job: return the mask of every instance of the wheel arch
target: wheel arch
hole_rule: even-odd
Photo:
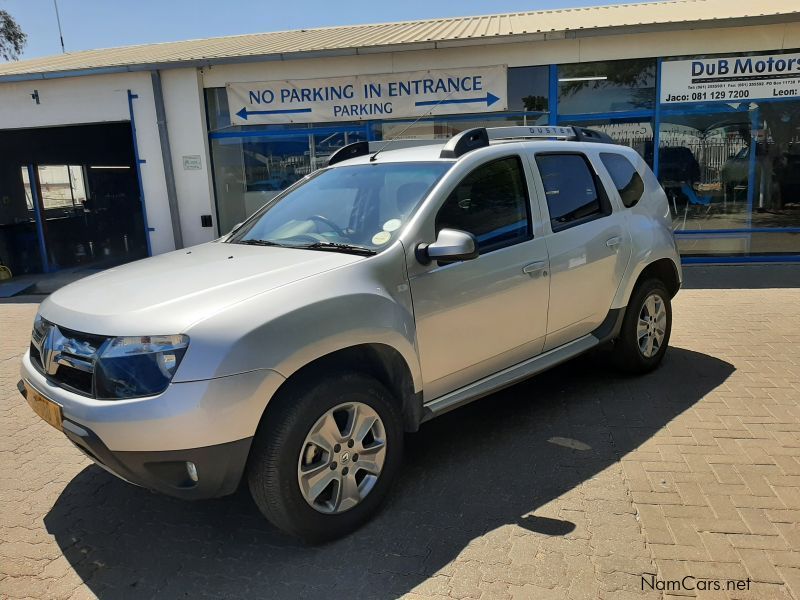
[[[403,415],[404,429],[412,432],[417,430],[422,418],[422,393],[415,391],[414,378],[410,367],[400,351],[390,345],[381,343],[361,343],[332,351],[314,359],[287,375],[285,380],[275,393],[274,398],[289,392],[299,382],[306,382],[324,374],[340,371],[357,371],[374,377],[384,385],[392,394],[393,398],[397,401]],[[268,402],[261,419],[263,420],[268,413],[273,402]]]
[[[634,290],[643,282],[651,278],[658,279],[664,283],[671,298],[677,294],[680,288],[681,284],[679,273],[674,261],[668,258],[661,258],[649,264],[642,270],[637,278],[633,287]]]

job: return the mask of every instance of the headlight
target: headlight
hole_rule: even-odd
[[[167,335],[163,336],[141,336],[112,338],[102,349],[95,365],[95,390],[97,399],[123,399],[155,395],[163,392],[171,381],[187,349],[189,338],[185,335]]]

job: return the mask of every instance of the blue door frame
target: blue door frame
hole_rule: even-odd
[[[39,192],[38,178],[34,164],[28,164],[27,167],[28,178],[31,192],[37,234],[37,238],[43,274],[51,272],[51,268],[48,258],[44,230],[43,209]]]

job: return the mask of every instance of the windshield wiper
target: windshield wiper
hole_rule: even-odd
[[[377,254],[375,250],[362,246],[342,243],[330,242],[316,242],[311,244],[291,246],[296,248],[316,250],[333,251],[355,254],[365,256],[371,256]]]
[[[229,243],[248,245],[266,246],[285,247],[291,247],[284,244],[268,240],[254,239],[249,239],[247,240],[241,240],[230,242]]]

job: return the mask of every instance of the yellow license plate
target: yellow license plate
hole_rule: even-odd
[[[42,418],[46,422],[57,429],[63,431],[62,426],[62,410],[61,406],[46,398],[25,382],[26,394],[26,400],[36,414]]]

